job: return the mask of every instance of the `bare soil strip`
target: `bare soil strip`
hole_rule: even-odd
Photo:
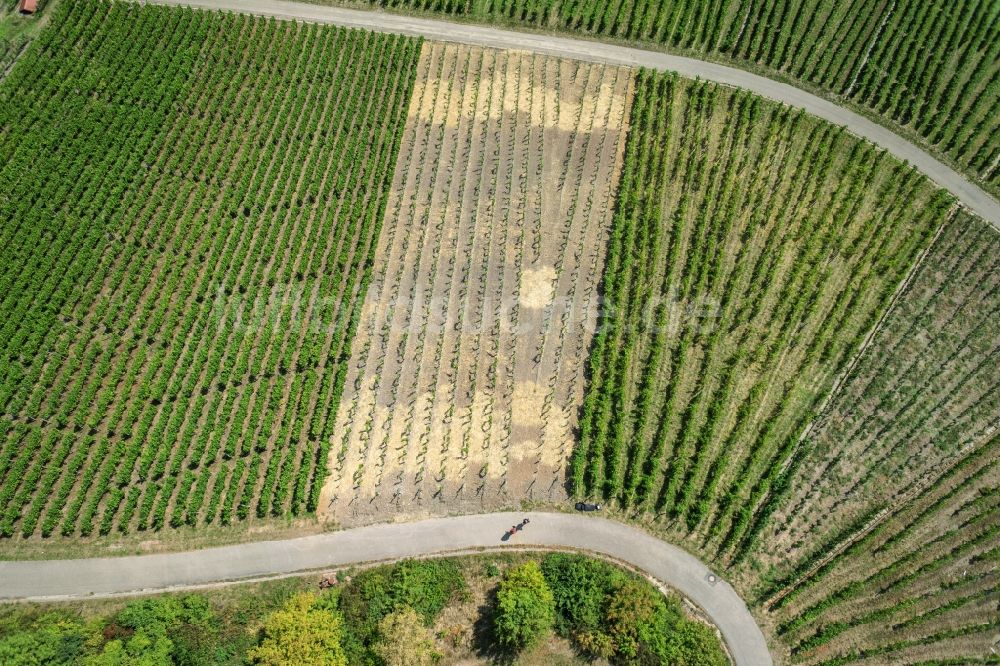
[[[620,169],[633,82],[630,70],[475,47],[425,43],[375,260],[376,271],[364,306],[331,449],[329,477],[318,510],[343,524],[502,506],[521,499],[564,499],[564,471],[583,394],[583,368],[596,320],[597,289]]]

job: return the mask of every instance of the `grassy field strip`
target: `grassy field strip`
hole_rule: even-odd
[[[622,153],[632,77],[629,70],[565,61],[522,53],[427,43],[422,54],[378,253],[378,271],[367,300],[338,425],[342,438],[331,454],[332,476],[322,505],[340,520],[360,520],[388,513],[429,511],[432,504],[486,506],[524,497],[562,498],[562,466],[572,449],[575,408],[582,400],[583,363],[596,315],[597,283]]]

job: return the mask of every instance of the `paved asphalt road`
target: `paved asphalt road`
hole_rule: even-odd
[[[0,561],[0,599],[54,600],[78,597],[103,596],[198,586],[223,581],[258,578],[341,565],[473,549],[531,545],[583,549],[625,561],[673,587],[700,606],[718,626],[739,666],[764,666],[772,664],[764,636],[742,600],[728,583],[718,579],[713,586],[708,580],[710,570],[695,557],[636,528],[590,515],[533,512],[529,513],[498,513],[431,519],[418,522],[376,525],[290,540],[257,542],[186,552],[78,560]],[[502,541],[506,529],[528,516],[531,523],[511,540]]]
[[[900,159],[908,162],[959,199],[962,203],[1000,229],[1000,203],[979,187],[902,137],[860,115],[798,88],[735,68],[691,58],[597,42],[398,15],[377,11],[355,10],[280,0],[150,0],[155,3],[227,10],[314,22],[329,23],[378,31],[422,36],[429,39],[464,43],[499,48],[525,50],[561,57],[674,71],[688,77],[696,77],[752,91],[765,97],[803,109],[869,140]]]

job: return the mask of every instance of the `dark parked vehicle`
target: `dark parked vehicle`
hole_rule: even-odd
[[[601,505],[597,504],[582,502],[578,502],[575,506],[576,510],[589,512],[590,511],[598,511],[601,509]]]

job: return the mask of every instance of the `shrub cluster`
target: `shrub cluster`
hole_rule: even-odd
[[[555,625],[559,634],[570,638],[585,652],[618,664],[696,664],[708,666],[723,665],[728,662],[712,629],[701,623],[686,618],[678,598],[674,596],[665,597],[649,584],[606,563],[578,555],[552,554],[545,558],[541,568],[553,594],[556,610]]]
[[[380,664],[375,648],[379,635],[379,625],[390,614],[406,608],[414,610],[426,625],[430,625],[443,608],[465,588],[465,581],[457,564],[451,560],[407,560],[394,565],[373,568],[360,573],[340,592],[337,604],[345,619],[344,647],[351,665]]]
[[[429,666],[441,661],[450,632],[455,646],[463,627],[441,628],[442,611],[449,606],[460,611],[470,587],[486,584],[487,604],[476,608],[474,639],[478,649],[487,649],[502,661],[517,659],[552,633],[572,641],[584,656],[603,658],[614,664],[676,664],[713,666],[727,662],[711,629],[686,618],[676,597],[665,597],[645,581],[608,564],[577,555],[552,554],[542,559],[520,558],[517,564],[493,561],[467,584],[462,560],[407,561],[365,570],[320,594],[304,589],[301,580],[275,581],[255,586],[253,590],[212,599],[202,594],[162,596],[133,601],[115,613],[93,618],[64,607],[57,611],[30,607],[0,610],[0,664],[16,666],[43,664],[103,664],[197,665],[245,663],[262,665],[293,664],[333,666]]]

